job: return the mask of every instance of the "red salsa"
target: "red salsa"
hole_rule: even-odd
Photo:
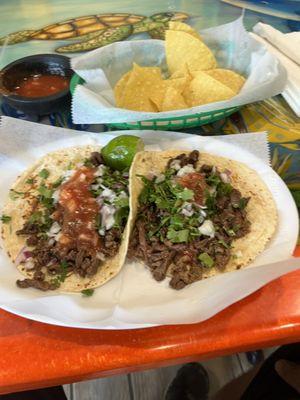
[[[56,75],[45,75],[38,74],[26,77],[25,77],[14,87],[14,92],[21,96],[28,97],[42,97],[52,95],[68,88],[69,84],[69,78],[64,76]]]
[[[193,172],[186,175],[185,175],[178,180],[179,182],[182,186],[194,191],[194,195],[195,197],[194,199],[197,204],[202,205],[203,205],[204,196],[204,192],[207,186],[205,181],[205,177],[200,173],[196,172]]]
[[[95,168],[90,168],[83,166],[75,172],[73,176],[65,183],[61,187],[59,198],[59,205],[58,209],[63,218],[61,234],[58,242],[63,246],[69,248],[95,250],[100,247],[100,239],[95,226],[100,207],[90,192],[90,186],[94,178]]]

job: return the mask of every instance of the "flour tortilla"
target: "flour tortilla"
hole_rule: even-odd
[[[251,197],[246,209],[247,213],[247,217],[251,223],[250,232],[244,237],[234,240],[232,246],[231,254],[241,255],[236,258],[231,258],[224,271],[227,272],[242,268],[246,266],[254,260],[264,249],[276,230],[278,217],[274,200],[269,190],[256,172],[244,164],[239,162],[218,156],[200,152],[197,168],[204,164],[213,165],[217,167],[221,172],[227,169],[231,171],[231,182],[232,186],[240,191],[243,197]],[[189,153],[185,150],[181,151],[175,150],[174,151],[154,152],[140,152],[136,156],[131,169],[131,181],[130,204],[133,219],[135,219],[138,211],[138,197],[144,185],[138,175],[158,174],[164,172],[169,160],[183,153]],[[209,269],[203,274],[203,278],[207,278],[222,273],[214,267]]]
[[[61,177],[62,174],[68,170],[68,166],[72,163],[76,164],[81,162],[86,158],[94,151],[99,151],[100,146],[85,146],[68,148],[50,153],[40,159],[31,167],[22,174],[13,185],[12,189],[18,192],[25,192],[25,195],[14,200],[8,199],[2,213],[11,217],[11,222],[8,224],[2,224],[2,235],[5,248],[13,263],[26,244],[26,236],[20,236],[16,235],[16,231],[22,228],[32,210],[32,200],[37,192],[34,187],[30,190],[32,185],[25,182],[32,177],[36,180],[35,188],[39,186],[42,180],[37,174],[44,168],[51,172],[45,183],[54,182]],[[99,269],[96,275],[87,279],[74,274],[66,278],[55,292],[77,292],[86,289],[99,287],[114,277],[121,269],[125,261],[129,237],[129,219],[123,233],[123,238],[116,256],[104,262]],[[33,273],[26,270],[22,263],[16,266],[20,272],[28,278],[33,278]]]

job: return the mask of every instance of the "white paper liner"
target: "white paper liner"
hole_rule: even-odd
[[[155,113],[147,112],[140,112],[117,108],[114,101],[113,88],[115,84],[124,73],[131,69],[134,62],[144,66],[159,66],[166,70],[164,41],[156,40],[144,40],[117,42],[72,59],[71,64],[74,71],[86,81],[86,85],[78,85],[75,91],[72,102],[72,114],[73,122],[78,124],[87,123],[112,123],[131,122],[152,119],[177,117],[239,106],[268,98],[281,93],[286,82],[286,71],[274,55],[268,52],[264,46],[253,39],[244,28],[242,17],[230,23],[200,31],[204,41],[213,51],[217,59],[219,67],[232,69],[247,77],[247,81],[238,95],[229,100],[217,102],[182,110]]]
[[[266,134],[243,134],[215,137],[204,137],[176,132],[142,131],[129,131],[102,133],[85,133],[22,121],[7,117],[2,117],[0,129],[0,180],[1,184],[0,201],[0,211],[5,201],[8,190],[18,174],[47,152],[65,147],[98,143],[104,145],[115,136],[128,133],[142,137],[146,144],[146,148],[154,150],[175,148],[186,149],[199,149],[241,161],[258,171],[272,192],[279,212],[279,225],[276,234],[266,249],[255,261],[252,265],[258,267],[220,275],[204,281],[197,282],[180,291],[169,289],[167,281],[159,283],[153,280],[148,270],[136,263],[127,263],[119,275],[96,291],[92,297],[84,298],[79,294],[55,295],[31,289],[21,290],[16,287],[15,280],[21,277],[2,249],[0,252],[0,306],[7,310],[29,318],[49,323],[67,326],[102,329],[126,329],[153,326],[159,324],[167,324],[199,322],[212,316],[226,307],[253,292],[268,282],[286,273],[299,268],[300,259],[290,258],[296,242],[298,227],[297,210],[290,194],[284,183],[268,165],[269,158]]]

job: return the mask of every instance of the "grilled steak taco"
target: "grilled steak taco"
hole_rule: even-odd
[[[246,266],[263,250],[276,229],[277,221],[277,213],[274,201],[269,191],[256,172],[241,163],[224,158],[196,151],[181,153],[177,151],[145,152],[138,153],[132,166],[132,182],[131,205],[135,222],[129,245],[129,257],[144,262],[158,282],[170,276],[170,286],[175,289],[180,289],[198,280],[212,276],[221,272],[230,271]]]
[[[48,154],[37,162],[34,166],[20,176],[10,191],[10,197],[3,211],[10,219],[9,223],[3,224],[2,232],[5,246],[9,255],[26,279],[17,281],[17,285],[21,288],[34,287],[41,290],[79,291],[100,286],[117,274],[124,263],[128,241],[129,231],[127,220],[129,211],[128,182],[129,171],[122,172],[114,170],[105,164],[97,146],[86,146],[84,147],[70,148]]]

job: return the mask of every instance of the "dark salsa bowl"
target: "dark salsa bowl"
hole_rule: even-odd
[[[2,69],[0,77],[0,85],[3,102],[18,110],[22,111],[27,114],[44,115],[58,111],[70,104],[71,97],[69,87],[70,80],[74,72],[72,70],[70,66],[70,60],[67,56],[52,54],[37,54],[39,55],[28,56],[17,60],[9,64]],[[24,95],[26,86],[31,85],[31,89],[36,89],[36,85],[39,85],[40,95],[36,91],[32,96],[32,92],[28,91],[28,95]],[[58,85],[57,87],[50,84]]]

